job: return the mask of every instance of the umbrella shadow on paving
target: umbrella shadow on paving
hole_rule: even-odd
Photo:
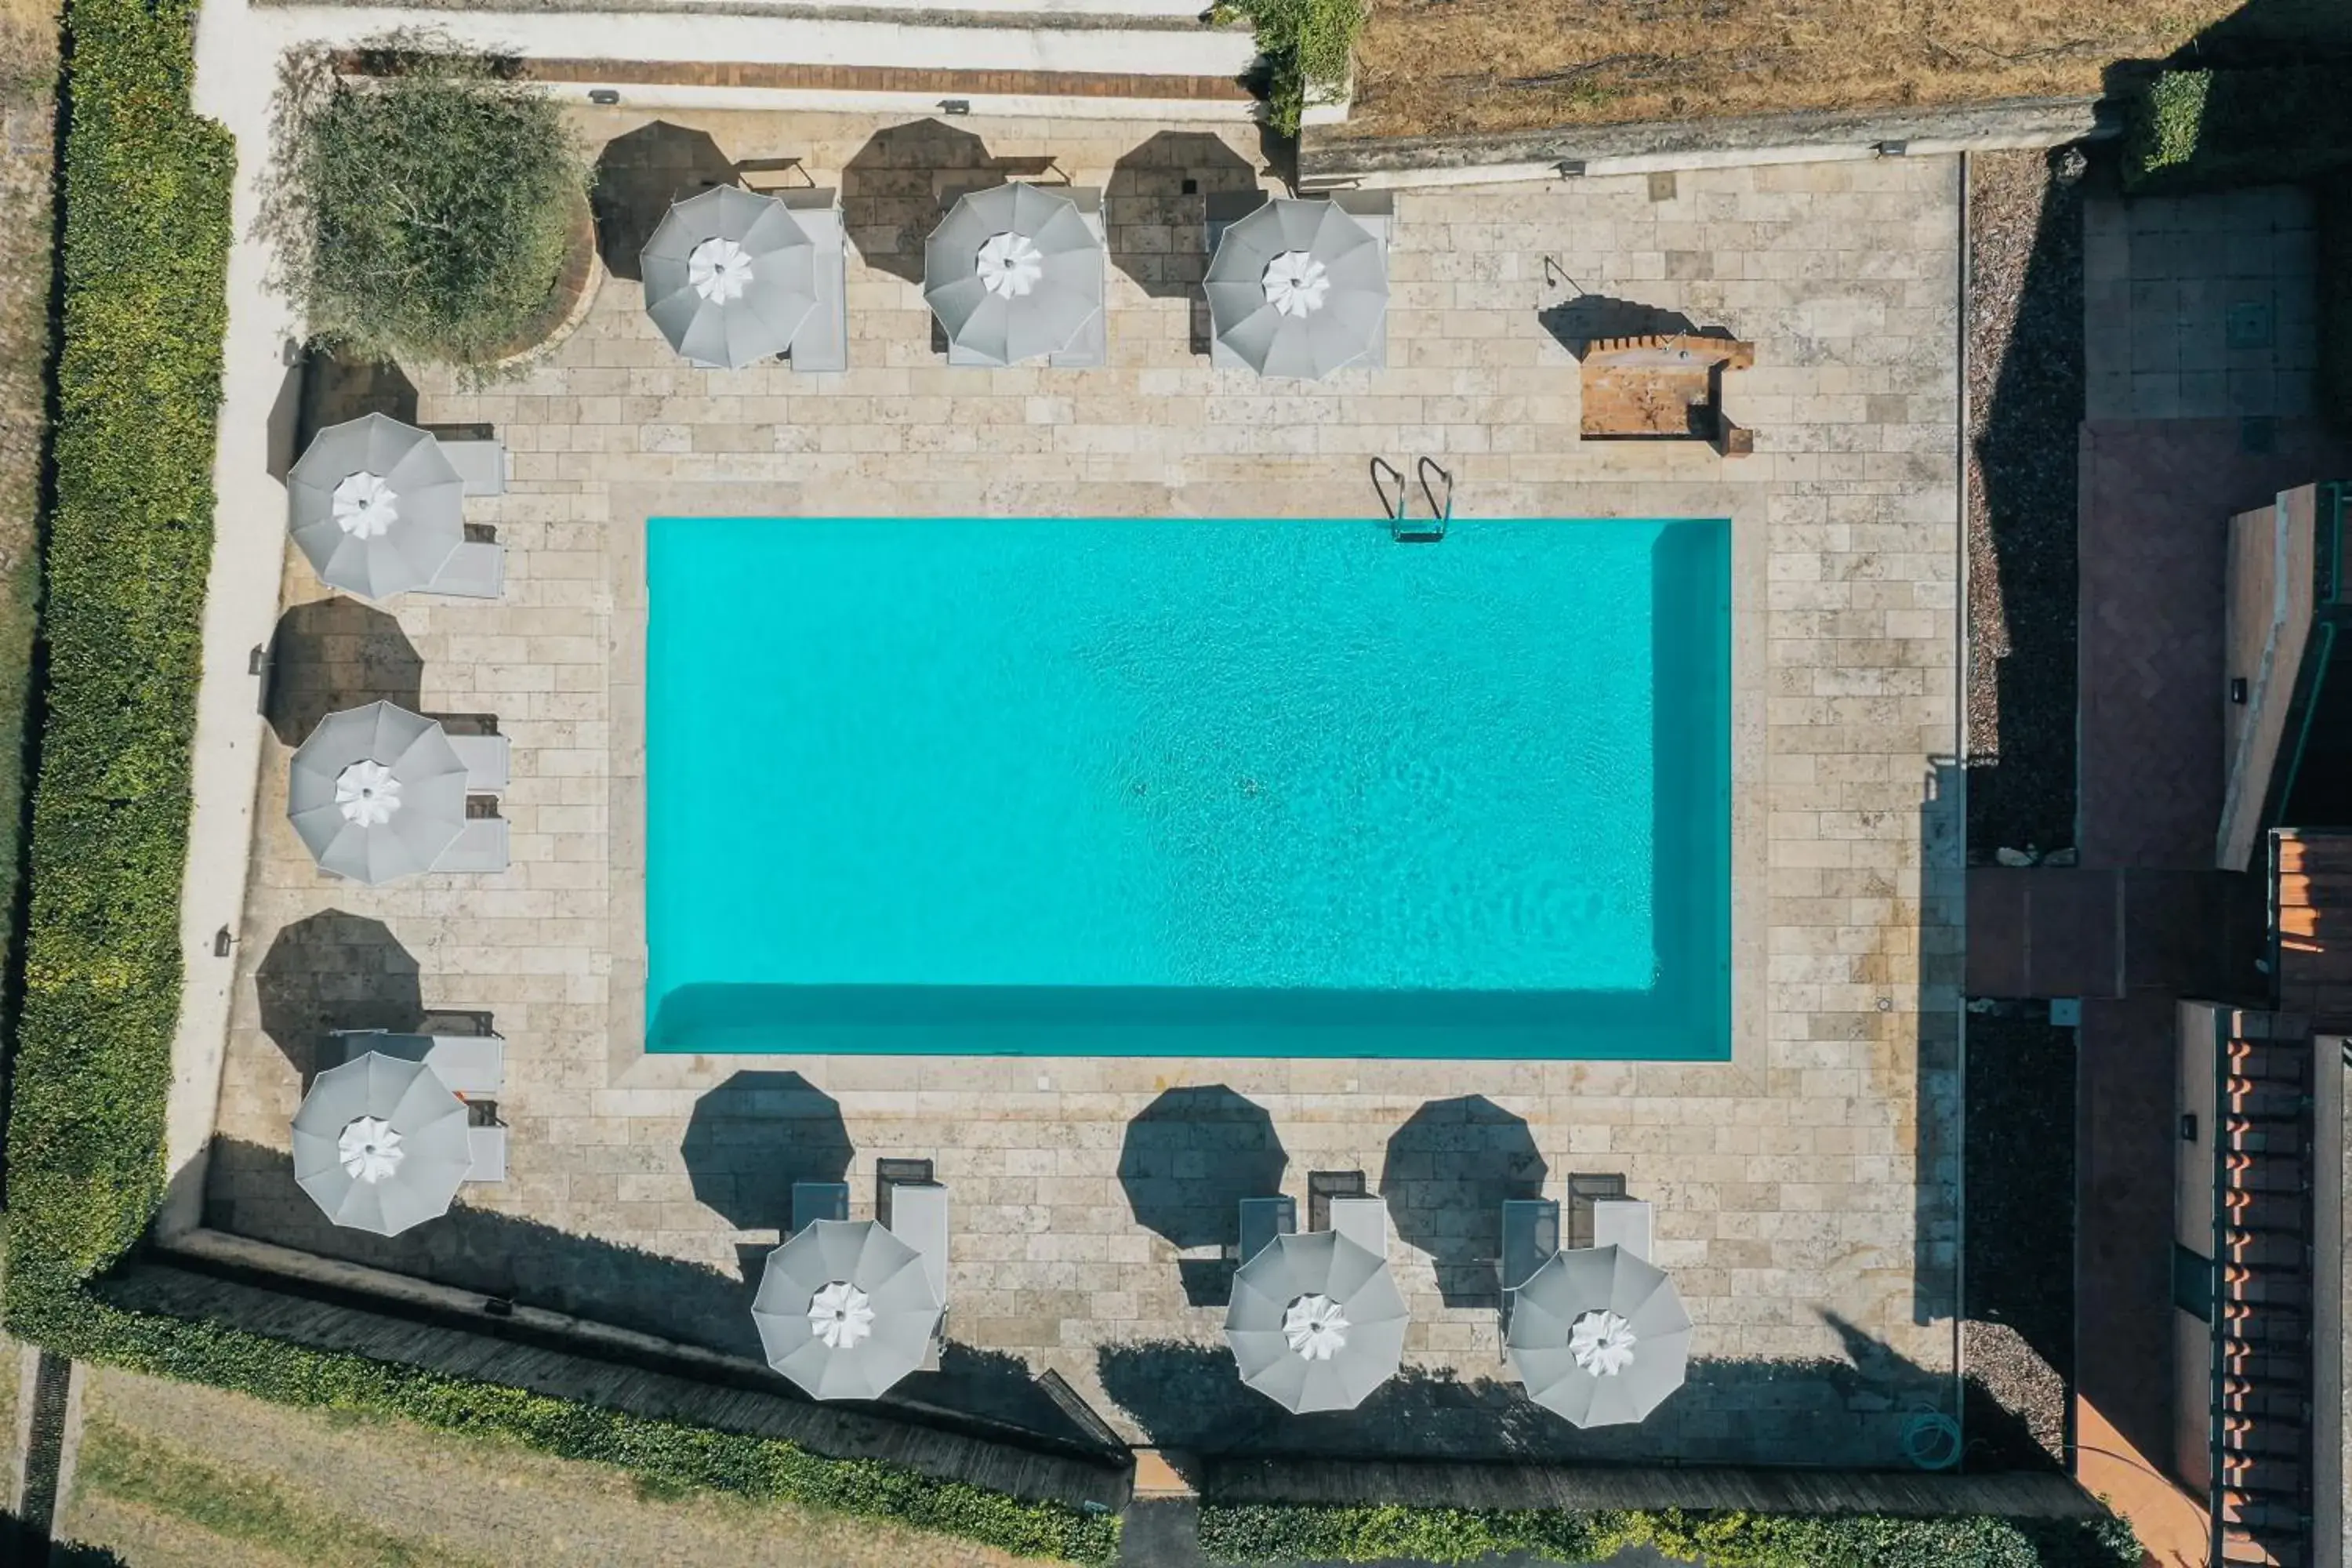
[[[1259,169],[1219,135],[1199,132],[1159,132],[1118,160],[1104,188],[1104,216],[1109,258],[1152,299],[1196,296],[1208,263],[1205,226],[1214,203],[1222,216],[1226,205],[1244,212],[1261,193]]]
[[[1699,327],[1687,314],[1631,300],[1586,292],[1538,310],[1538,321],[1568,352],[1580,359],[1590,344],[1602,340],[1650,336],[1685,336],[1730,341],[1734,334],[1725,326]]]
[[[607,270],[616,277],[635,281],[642,278],[639,255],[672,205],[711,187],[734,184],[738,168],[707,132],[656,120],[607,142],[598,159],[590,196],[599,251]]]
[[[1502,1205],[1506,1200],[1540,1197],[1547,1167],[1526,1121],[1480,1095],[1425,1103],[1389,1139],[1380,1186],[1399,1237],[1432,1257],[1439,1292],[1447,1307],[1496,1307],[1499,1300],[1495,1262],[1498,1250]]]
[[[1231,1247],[1238,1241],[1238,1205],[1243,1199],[1277,1196],[1288,1161],[1267,1110],[1221,1084],[1172,1089],[1161,1094],[1128,1123],[1118,1168],[1118,1178],[1138,1222],[1181,1249]],[[1194,1306],[1223,1304],[1228,1298],[1235,1265],[1221,1258],[1179,1258],[1179,1274],[1188,1301]]]
[[[839,1182],[845,1179],[855,1153],[836,1101],[793,1071],[743,1070],[734,1074],[698,1100],[680,1145],[680,1156],[697,1200],[738,1230],[787,1232],[791,1224],[793,1185],[799,1182]],[[755,1283],[772,1243],[739,1247],[745,1281]]]
[[[917,285],[924,281],[924,244],[960,196],[1017,178],[1043,176],[1055,166],[1049,157],[1000,158],[991,154],[982,137],[933,118],[887,127],[869,139],[842,169],[843,222],[849,240],[867,266]]]
[[[418,963],[381,921],[330,909],[280,929],[255,973],[260,1025],[306,1084],[315,1074],[323,1037],[331,1029],[417,1030],[425,1019]]]
[[[263,710],[277,738],[288,746],[299,746],[328,715],[384,700],[415,712],[420,710],[423,659],[394,616],[353,598],[339,596],[292,606],[280,616],[271,642]]]

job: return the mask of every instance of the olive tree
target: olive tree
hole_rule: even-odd
[[[513,349],[542,318],[557,285],[589,176],[589,164],[557,101],[500,70],[493,59],[410,35],[367,52],[382,74],[346,78],[319,55],[290,63],[281,95],[276,169],[263,218],[280,249],[280,281],[320,342],[363,357],[481,365]]]

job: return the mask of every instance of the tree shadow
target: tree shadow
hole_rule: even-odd
[[[1723,326],[1699,327],[1687,314],[1631,300],[1587,292],[1539,310],[1538,321],[1570,353],[1580,360],[1591,344],[1605,340],[1648,336],[1690,336],[1731,341],[1735,334]]]
[[[1244,1198],[1277,1196],[1288,1161],[1269,1115],[1263,1108],[1222,1084],[1167,1089],[1128,1123],[1118,1169],[1118,1178],[1138,1221],[1181,1249],[1231,1246],[1238,1241],[1238,1205]],[[1223,1258],[1182,1258],[1177,1264],[1187,1300],[1197,1307],[1228,1300],[1234,1264]]]
[[[1499,1246],[1501,1206],[1506,1200],[1540,1197],[1547,1167],[1527,1122],[1479,1095],[1425,1103],[1389,1139],[1380,1186],[1399,1237],[1432,1257],[1441,1296],[1448,1307],[1498,1306],[1499,1288],[1494,1267]]]
[[[698,1099],[679,1149],[696,1199],[739,1230],[784,1232],[790,1228],[793,1183],[844,1181],[856,1154],[836,1101],[793,1071],[742,1070]],[[763,1244],[755,1249],[761,1259],[768,1248]]]
[[[1206,132],[1159,132],[1117,161],[1104,190],[1104,215],[1109,259],[1153,299],[1197,295],[1208,263],[1206,227],[1212,204],[1221,198],[1245,200],[1260,195],[1259,171],[1221,137]]]
[[[295,374],[300,391],[292,449],[298,456],[320,429],[377,412],[412,426],[419,422],[419,395],[413,382],[395,363],[344,360],[328,347],[310,346],[304,351]]]
[[[306,1084],[317,1068],[321,1040],[331,1028],[415,1031],[425,1020],[418,963],[381,921],[330,908],[279,930],[254,975],[261,1026]]]
[[[297,747],[327,715],[382,700],[420,711],[423,659],[394,616],[352,598],[338,596],[295,605],[282,615],[273,634],[262,710],[279,742]]]
[[[599,252],[609,273],[635,282],[642,279],[640,253],[673,204],[713,186],[734,184],[738,168],[708,132],[658,120],[608,141],[598,158],[590,195]]]
[[[1097,1373],[1106,1393],[1158,1447],[1187,1450],[1208,1459],[1297,1459],[1318,1462],[1447,1461],[1499,1464],[1582,1463],[1801,1464],[1823,1467],[1898,1468],[1901,1428],[1921,1400],[1941,1406],[1948,1398],[1949,1375],[1931,1373],[1832,1320],[1858,1359],[1777,1362],[1698,1358],[1690,1363],[1685,1384],[1639,1425],[1582,1430],[1530,1400],[1506,1363],[1475,1378],[1409,1365],[1354,1410],[1295,1415],[1241,1383],[1228,1350],[1178,1341],[1106,1346],[1097,1351]]]
[[[1000,158],[991,155],[982,137],[933,118],[887,127],[869,139],[843,168],[841,185],[845,230],[867,266],[910,282],[922,281],[925,240],[961,195],[1021,177],[1036,177],[1053,169],[1051,158]]]

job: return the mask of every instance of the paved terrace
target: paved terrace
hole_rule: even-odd
[[[488,390],[418,376],[416,416],[493,425],[515,455],[511,492],[468,507],[510,552],[503,602],[332,603],[291,552],[205,1217],[209,1225],[755,1355],[744,1278],[777,1237],[792,1178],[846,1173],[865,1214],[878,1156],[933,1158],[956,1203],[950,1369],[918,1396],[1011,1410],[1024,1373],[1053,1366],[1132,1437],[1385,1450],[1895,1462],[1895,1430],[1915,1398],[1948,1401],[1953,1317],[1958,805],[1947,782],[1955,745],[1958,165],[1946,158],[1738,170],[1400,195],[1389,366],[1306,387],[1213,371],[1195,351],[1198,194],[1259,184],[1255,133],[1108,123],[966,121],[910,130],[841,114],[708,115],[712,151],[618,110],[583,113],[583,130],[656,166],[791,156],[848,196],[852,371],[694,371],[661,342],[629,278],[607,278],[585,322],[541,366]],[[646,1058],[641,1053],[642,521],[652,514],[1373,515],[1366,459],[1426,454],[1453,468],[1461,516],[1728,516],[1734,521],[1735,1061],[1718,1065],[1053,1058]],[[1657,1261],[1674,1273],[1696,1321],[1695,1384],[1640,1430],[1583,1436],[1517,1399],[1501,1373],[1487,1243],[1500,1198],[1578,1172],[1618,1172],[1658,1206]],[[413,1024],[442,1008],[488,1011],[509,1043],[510,1180],[395,1243],[333,1231],[290,1181],[287,1129],[322,1026]],[[1359,1416],[1279,1425],[1217,1349],[1232,1199],[1275,1179],[1304,1203],[1308,1170],[1360,1170],[1393,1205],[1392,1258],[1413,1310],[1408,1378]],[[492,715],[515,745],[510,872],[367,889],[317,873],[282,816],[286,752],[320,711],[383,694],[441,713]],[[1092,372],[947,370],[914,281],[938,193],[1043,157],[1109,195],[1111,367]],[[1728,400],[1759,451],[1729,463],[1700,446],[1580,444],[1576,365],[1546,325],[1580,291],[1682,310],[1758,343]],[[411,395],[394,376],[362,391],[394,408]]]

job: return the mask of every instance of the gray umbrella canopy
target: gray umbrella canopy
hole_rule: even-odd
[[[1265,376],[1321,378],[1362,356],[1374,344],[1387,309],[1390,287],[1379,242],[1357,220],[1330,201],[1275,198],[1225,229],[1204,279],[1214,337]]]
[[[1331,1231],[1281,1235],[1237,1271],[1224,1330],[1244,1383],[1296,1413],[1353,1408],[1398,1371],[1409,1313],[1384,1259]]]
[[[784,353],[816,304],[814,241],[780,201],[733,186],[717,186],[673,205],[639,255],[647,311],[675,348],[698,367],[739,369]]]
[[[328,715],[293,753],[289,774],[288,816],[321,868],[373,885],[428,870],[463,830],[466,821],[467,768],[439,724],[385,701]]]
[[[390,1237],[446,1213],[471,1165],[467,1109],[425,1063],[371,1052],[318,1075],[292,1121],[293,1161],[297,1182],[335,1224]]]
[[[289,473],[289,524],[294,538],[324,583],[370,598],[382,598],[429,585],[463,542],[463,481],[431,434],[378,413],[320,430]]]
[[[1015,182],[961,197],[925,245],[925,298],[953,345],[998,366],[1068,350],[1088,322],[1103,310],[1104,268],[1101,245],[1071,199],[1030,184]]]
[[[1685,1382],[1692,1322],[1665,1273],[1614,1246],[1563,1251],[1549,1258],[1517,1292],[1506,1342],[1508,1357],[1535,1401],[1582,1428],[1639,1422]]]
[[[944,1307],[916,1250],[889,1231],[873,1223],[818,1220],[799,1231],[768,1256],[751,1312],[771,1365],[818,1399],[877,1399],[922,1363]]]

